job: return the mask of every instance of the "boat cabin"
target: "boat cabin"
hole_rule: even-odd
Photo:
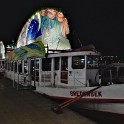
[[[66,52],[50,53],[47,55],[49,56],[37,58],[29,58],[26,60],[22,60],[12,61],[6,62],[6,68],[7,76],[12,79],[16,80],[18,78],[16,77],[21,78],[22,74],[23,76],[25,75],[28,80],[29,78],[31,82],[35,82],[35,85],[44,86],[62,87],[87,86],[92,86],[97,85],[99,84],[98,65],[98,60],[99,54],[98,52],[90,51],[64,51]]]
[[[6,64],[6,74],[8,78],[12,79],[16,82],[20,82],[20,80],[28,80],[28,82],[30,82],[37,86],[48,86],[59,87],[90,86],[97,85],[99,82],[98,69],[98,57],[99,53],[94,50],[94,52],[91,47],[87,47],[91,50],[75,50],[75,51],[71,49],[71,45],[67,36],[68,35],[70,31],[69,30],[68,19],[64,16],[63,12],[58,10],[54,8],[45,8],[47,9],[42,9],[31,16],[31,17],[26,23],[23,27],[18,39],[17,42],[16,48],[13,53],[14,53],[15,60],[13,61],[7,61]],[[46,45],[49,49],[54,50],[47,54],[45,50]],[[24,82],[26,81],[23,81],[20,83]],[[94,49],[93,45],[92,48]],[[55,50],[60,50],[58,51]]]

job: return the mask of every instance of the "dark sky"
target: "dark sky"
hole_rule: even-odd
[[[68,36],[72,45],[72,48],[76,48],[80,47],[80,41],[84,45],[88,43],[91,43],[95,45],[96,49],[102,53],[104,55],[119,55],[124,56],[124,51],[123,53],[124,47],[123,43],[124,41],[124,9],[122,1],[116,0],[19,0],[13,0],[9,1],[4,0],[4,1],[0,3],[0,39],[2,41],[6,44],[6,43],[10,43],[12,40],[17,41],[17,39],[22,28],[26,22],[32,15],[32,14],[43,7],[54,7],[61,8],[65,13],[65,15],[68,19],[70,27],[70,35]]]

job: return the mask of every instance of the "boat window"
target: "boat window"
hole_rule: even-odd
[[[84,56],[73,56],[72,59],[72,68],[75,69],[83,69],[85,66],[85,60]]]
[[[11,71],[13,71],[13,62],[11,62]]]
[[[98,56],[92,55],[93,56],[90,55],[88,56],[87,57],[87,69],[94,69],[98,68],[98,60],[99,60]]]
[[[4,67],[4,61],[0,61],[0,65],[3,69]]]
[[[3,68],[5,63],[3,60],[2,62]]]
[[[67,84],[68,82],[68,57],[61,57],[61,83]]]
[[[11,62],[9,62],[9,69],[11,72]]]
[[[39,59],[36,59],[36,81],[39,81]]]
[[[33,81],[34,79],[35,71],[34,68],[35,70],[34,63],[35,65],[34,61],[35,63],[34,59],[31,59],[30,68],[30,72],[32,79]]]
[[[7,71],[7,61],[5,64],[5,68]]]
[[[9,67],[10,63],[8,61],[8,72],[10,69],[10,65]]]
[[[22,73],[22,61],[18,61],[18,72],[21,73]]]
[[[7,70],[9,70],[9,62],[7,62],[6,67],[7,65]]]
[[[24,64],[24,73],[27,73],[28,71],[27,59],[26,61],[25,59]]]
[[[36,60],[36,69],[39,69],[39,60]]]
[[[51,71],[51,58],[46,58],[42,59],[42,70],[45,71]]]
[[[118,72],[118,76],[124,76],[124,67],[119,67]]]
[[[68,70],[68,57],[62,57],[61,60],[61,70]]]
[[[11,72],[11,62],[9,62],[9,69]]]
[[[59,70],[59,57],[56,57],[55,60],[55,70]]]
[[[15,62],[14,65],[14,71],[17,72],[17,62]]]
[[[12,63],[10,61],[9,65],[9,69],[11,72],[12,68]]]
[[[110,82],[117,83],[117,67],[111,67],[109,68],[104,68],[100,73],[101,77],[100,75],[101,79],[102,86],[103,85],[108,85],[108,82],[112,83]]]

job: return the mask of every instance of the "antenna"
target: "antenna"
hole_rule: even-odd
[[[80,44],[81,48],[83,47],[82,44],[82,43],[79,38],[76,32],[74,31],[73,31],[77,38]]]

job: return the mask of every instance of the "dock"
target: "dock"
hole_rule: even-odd
[[[4,77],[0,77],[0,123],[3,124],[50,124],[48,123],[53,124],[98,124],[92,120],[88,119],[88,118],[81,115],[65,107],[62,114],[53,113],[55,112],[51,111],[51,106],[56,103],[55,102],[41,94],[34,92],[30,90],[18,90],[12,86],[12,81]]]

